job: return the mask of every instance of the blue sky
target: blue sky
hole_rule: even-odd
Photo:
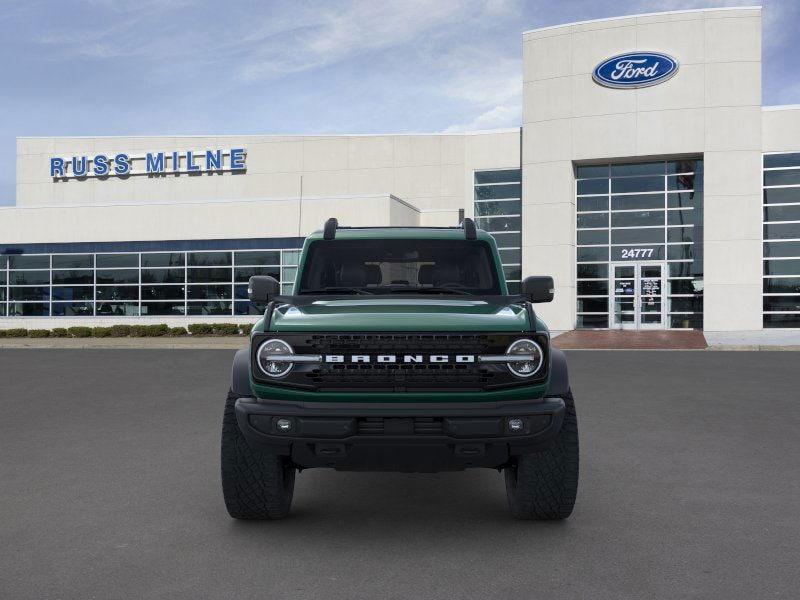
[[[16,136],[428,132],[515,127],[521,123],[521,33],[528,29],[579,20],[638,13],[705,7],[751,5],[754,1],[650,0],[429,0],[320,2],[139,0],[131,3],[114,0],[72,1],[0,0],[0,49],[4,57],[0,93],[0,204],[14,204]],[[764,4],[763,104],[800,103],[800,73],[795,58],[800,55],[800,3],[795,0],[767,0]]]

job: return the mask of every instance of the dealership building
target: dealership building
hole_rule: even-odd
[[[303,237],[332,217],[349,226],[454,226],[466,215],[495,237],[512,291],[526,275],[553,275],[557,299],[537,309],[553,329],[595,328],[741,330],[800,327],[800,106],[761,106],[761,11],[760,7],[684,11],[622,17],[548,27],[523,33],[523,121],[517,129],[452,134],[19,138],[17,142],[17,205],[0,209],[0,328],[143,322],[252,321],[259,310],[247,301],[246,282],[252,274],[271,274],[291,290]]]

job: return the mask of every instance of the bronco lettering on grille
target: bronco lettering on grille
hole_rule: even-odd
[[[324,363],[368,363],[373,362],[373,357],[376,363],[386,363],[390,364],[400,362],[408,364],[411,363],[421,363],[426,362],[426,357],[422,355],[408,354],[403,355],[387,354],[376,355],[375,357],[368,355],[353,355],[329,354],[324,356]],[[477,361],[475,355],[461,354],[457,355],[435,354],[427,357],[427,362],[436,364],[453,362],[458,363],[473,363]]]

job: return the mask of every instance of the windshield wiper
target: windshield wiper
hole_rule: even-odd
[[[412,287],[392,290],[392,293],[421,293],[444,294],[473,295],[471,292],[455,288],[440,286],[438,287],[434,286],[432,287]]]
[[[350,293],[357,294],[374,295],[374,293],[365,289],[356,287],[334,286],[316,289],[303,289],[300,293],[301,295],[310,294],[335,294]]]

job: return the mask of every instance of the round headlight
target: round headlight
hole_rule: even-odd
[[[541,347],[535,342],[529,339],[521,339],[513,342],[506,351],[506,355],[520,355],[520,360],[514,360],[507,363],[509,370],[515,375],[519,377],[529,377],[537,373],[540,369],[543,363],[544,355]]]
[[[293,366],[293,362],[282,362],[273,358],[293,354],[293,349],[285,341],[278,339],[270,339],[261,344],[257,352],[257,362],[260,369],[263,373],[270,377],[277,378],[287,375]]]

